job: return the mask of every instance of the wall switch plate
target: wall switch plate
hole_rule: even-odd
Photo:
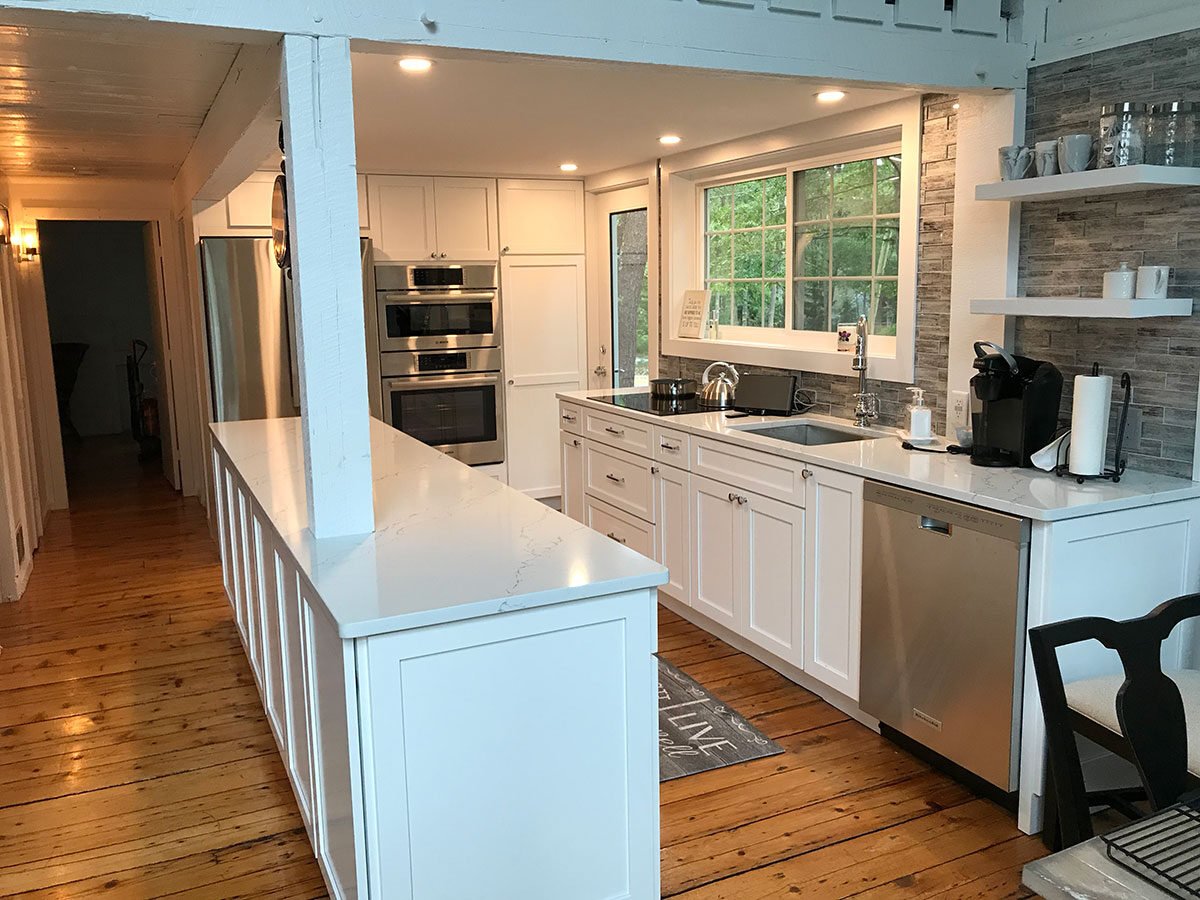
[[[970,426],[969,417],[969,406],[968,391],[951,391],[950,396],[950,415],[948,425],[950,429],[958,427],[966,428]]]

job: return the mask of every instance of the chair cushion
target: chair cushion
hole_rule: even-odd
[[[1067,683],[1065,689],[1069,708],[1113,732],[1118,734],[1122,733],[1116,713],[1116,694],[1126,678],[1121,674],[1093,678]],[[1178,670],[1166,673],[1175,681],[1180,690],[1184,707],[1187,731],[1189,771],[1200,777],[1200,670]]]

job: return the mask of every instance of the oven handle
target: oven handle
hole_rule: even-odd
[[[479,376],[471,375],[417,376],[400,379],[384,380],[384,388],[389,391],[418,390],[427,389],[431,387],[464,387],[500,385],[500,379],[498,375]]]
[[[386,293],[381,296],[380,303],[402,303],[406,305],[414,305],[435,304],[439,305],[472,303],[481,301],[494,302],[496,298],[496,293],[491,291],[486,292],[438,293],[422,292]]]

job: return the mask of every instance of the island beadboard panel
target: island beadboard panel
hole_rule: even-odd
[[[1016,351],[1053,362],[1063,370],[1068,386],[1062,409],[1063,421],[1070,421],[1070,379],[1098,364],[1116,379],[1127,370],[1133,379],[1132,409],[1126,439],[1130,467],[1191,478],[1200,369],[1200,307],[1192,317],[1140,321],[1060,318],[1019,318],[1016,323]],[[1023,204],[1020,243],[1020,292],[1030,296],[1100,296],[1103,273],[1119,264],[1172,266],[1169,296],[1200,297],[1200,189],[1186,188]],[[1032,68],[1028,86],[1027,143],[1077,132],[1096,133],[1102,104],[1125,100],[1151,102],[1200,99],[1200,29]],[[1115,434],[1118,407],[1115,402],[1110,433]]]
[[[942,432],[946,413],[942,406],[946,390],[949,337],[951,260],[956,136],[955,96],[927,95],[923,101],[923,121],[917,313],[916,370],[914,383],[926,389],[927,402],[933,407],[933,430]],[[851,373],[849,355],[846,357],[846,377],[797,371],[801,387],[816,394],[816,412],[847,418],[853,414],[857,378]],[[880,394],[880,424],[901,427],[906,423],[906,406],[911,400],[906,384],[871,380],[868,389]],[[660,375],[699,378],[708,361],[659,355]],[[739,372],[778,373],[785,370],[737,365]]]

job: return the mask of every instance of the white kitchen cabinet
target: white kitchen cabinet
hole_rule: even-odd
[[[692,533],[689,506],[691,489],[689,472],[668,465],[656,464],[652,467],[655,514],[655,547],[654,558],[669,569],[669,582],[660,589],[681,602],[690,603],[690,586]],[[564,483],[564,498],[567,489]]]
[[[744,592],[744,619],[740,632],[760,646],[798,667],[803,665],[803,650],[805,562],[805,510],[760,495],[740,493],[746,502],[739,504],[743,521],[743,548],[738,560],[745,568],[738,578]]]
[[[503,325],[508,476],[510,485],[535,497],[557,496],[560,492],[560,463],[558,449],[558,392],[577,390],[583,385],[585,284],[583,256],[505,257],[501,267],[501,304]]]
[[[577,181],[561,181],[501,179],[499,185],[500,243],[504,254],[522,255],[527,254],[583,254],[585,250],[584,225],[584,192],[582,183]]]
[[[369,202],[367,183],[367,176],[360,174],[357,177],[357,189],[358,203],[359,223],[360,231],[369,231],[370,227]]]
[[[639,553],[648,558],[652,558],[654,553],[654,527],[640,518],[595,497],[584,493],[585,516],[584,523],[593,530],[605,535],[610,539]]]
[[[861,627],[862,531],[863,478],[815,466],[807,466],[807,516],[805,545],[809,569],[805,585],[804,614],[805,648],[803,666],[806,673],[854,700],[858,700]]]
[[[305,605],[299,593],[298,573],[290,564],[285,570],[279,586],[280,617],[285,686],[284,696],[287,719],[287,748],[286,761],[302,817],[311,837],[314,826],[312,751],[310,743],[311,721],[307,680],[309,672]]]
[[[740,588],[743,518],[736,502],[736,492],[726,485],[693,474],[690,509],[694,535],[693,539],[694,557],[692,569],[691,606],[711,619],[736,631],[740,631]]]
[[[370,175],[367,179],[368,215],[376,260],[417,262],[427,259],[454,261],[484,261],[497,259],[497,214],[496,183],[493,179],[445,177]]]
[[[564,431],[560,436],[560,463],[562,483],[561,504],[561,512],[576,521],[584,522],[584,443],[582,439]]]

